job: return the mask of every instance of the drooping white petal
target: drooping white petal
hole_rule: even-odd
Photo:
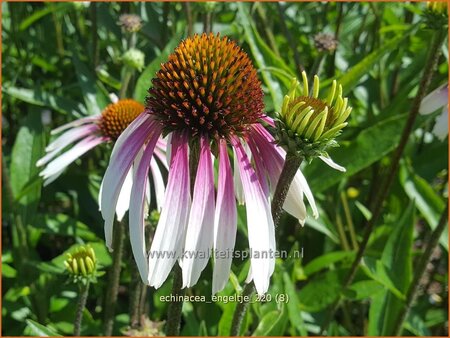
[[[329,166],[334,169],[342,172],[346,172],[346,169],[343,167],[337,164],[329,157],[323,156],[319,156],[319,158]]]
[[[230,164],[226,142],[222,140],[219,146],[219,167],[218,178],[217,199],[214,224],[214,262],[212,288],[212,293],[214,294],[222,290],[225,286],[229,278],[232,261],[232,254],[235,244],[237,228],[237,215],[236,204],[233,181],[233,174]]]
[[[163,206],[165,193],[165,188],[164,181],[162,176],[161,171],[155,159],[156,158],[152,158],[151,163],[151,169],[153,181],[155,192],[156,198],[156,202],[158,211],[162,211],[161,210]]]
[[[448,111],[447,107],[445,107],[441,115],[438,116],[435,122],[435,124],[432,132],[442,141],[445,139],[448,134],[449,129],[448,124]]]
[[[256,126],[255,131],[252,135],[252,140],[256,143],[261,155],[263,164],[266,168],[267,173],[270,183],[271,192],[274,193],[277,184],[281,173],[284,161],[285,151],[281,148],[275,145],[273,137],[261,126]],[[303,186],[306,181],[301,179],[301,172],[294,177],[282,208],[298,219],[300,224],[304,224],[306,217],[306,208],[303,199]],[[316,209],[317,211],[313,198],[312,200],[313,204],[311,204],[314,214]],[[306,182],[305,189],[310,189]]]
[[[258,178],[243,147],[238,139],[234,138],[232,141],[233,146],[236,150],[246,204],[249,245],[252,252],[251,259],[252,275],[256,290],[259,294],[263,294],[268,290],[270,277],[273,271],[274,263],[275,244],[274,233],[274,226],[270,207],[268,199],[260,185]]]
[[[128,211],[130,203],[130,199],[131,191],[133,184],[133,179],[132,168],[130,168],[126,176],[119,194],[116,207],[116,212],[117,220],[120,222],[123,218],[126,212]]]
[[[135,170],[130,170],[130,174],[133,171],[132,188],[130,193],[131,197],[129,201],[130,210],[129,215],[129,224],[130,240],[133,253],[141,277],[144,283],[148,283],[148,264],[145,240],[145,224],[144,220],[146,213],[146,195],[145,191],[148,183],[148,173],[151,160],[158,135],[154,135],[145,147],[141,157],[134,164]]]
[[[419,113],[423,115],[431,114],[437,110],[441,107],[448,105],[448,85],[444,85],[436,89],[427,95],[422,101],[419,109]]]
[[[71,144],[81,139],[90,135],[95,135],[98,130],[97,125],[86,125],[72,129],[64,133],[46,147],[47,154],[43,157],[37,161],[36,165],[41,166],[47,163],[51,160],[60,152],[66,147]]]
[[[109,93],[109,97],[111,102],[113,103],[117,103],[119,101],[119,97],[114,93]]]
[[[242,205],[245,203],[245,197],[243,191],[241,179],[239,171],[239,167],[238,160],[235,151],[233,147],[233,153],[234,181],[234,187],[236,198],[239,204]],[[243,146],[247,155],[251,161],[251,152],[247,144],[244,143]]]
[[[164,204],[157,227],[153,240],[149,254],[149,284],[157,289],[165,281],[173,266],[182,253],[189,213],[190,205],[190,184],[188,154],[187,136],[176,133],[172,139],[172,155],[165,198]]]
[[[143,113],[132,122],[122,133],[117,140],[112,151],[110,162],[103,179],[101,195],[101,210],[102,216],[105,221],[105,238],[106,244],[111,250],[113,225],[117,202],[121,188],[134,160],[148,138],[155,134],[160,134],[160,127],[151,120],[149,114]]]
[[[211,154],[208,136],[202,136],[200,142],[200,153],[193,194],[192,204],[186,233],[185,246],[186,255],[182,258],[182,263],[183,287],[190,287],[196,284],[201,274],[208,262],[213,244],[214,230],[215,193],[213,168],[211,158]]]
[[[99,144],[104,142],[105,138],[94,136],[89,136],[76,144],[72,148],[51,161],[39,175],[46,179],[58,173],[60,173],[70,164],[89,150],[93,148]]]
[[[90,116],[78,119],[52,130],[51,133],[53,135],[57,134],[61,132],[70,128],[79,126],[88,123],[97,122],[101,116],[100,114],[98,115]]]

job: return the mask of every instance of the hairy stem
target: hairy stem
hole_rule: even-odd
[[[236,306],[232,321],[230,333],[230,336],[239,336],[240,334],[242,323],[248,308],[249,304],[249,302],[239,302]],[[246,284],[243,290],[241,295],[244,297],[249,297],[250,299],[255,290],[253,283],[248,283],[250,284]]]
[[[431,237],[428,242],[424,252],[420,258],[419,262],[412,281],[410,284],[406,297],[405,305],[396,323],[393,333],[394,336],[398,336],[402,333],[403,323],[410,311],[415,300],[417,296],[417,292],[419,289],[420,281],[426,270],[429,261],[434,250],[439,244],[439,240],[447,224],[446,220],[448,215],[448,200],[447,202],[447,206],[442,214],[437,226],[432,233]]]
[[[381,187],[378,196],[375,200],[371,218],[366,225],[362,241],[359,246],[357,254],[343,285],[344,290],[351,285],[368,243],[370,237],[377,221],[382,211],[384,202],[389,193],[390,189],[398,171],[400,160],[406,147],[410,135],[413,130],[414,124],[418,114],[421,101],[427,92],[434,71],[437,65],[440,54],[440,48],[445,37],[445,31],[437,31],[433,36],[430,46],[429,53],[419,86],[419,90],[412,104],[411,109],[398,146],[392,155],[391,164],[388,171],[388,175]],[[324,334],[328,327],[334,314],[340,303],[340,298],[331,306],[322,326],[322,334]]]
[[[111,269],[109,273],[108,284],[108,290],[107,288],[104,309],[104,332],[105,336],[111,336],[113,330],[115,311],[117,300],[120,279],[121,267],[123,253],[125,229],[125,226],[123,222],[116,222],[114,235],[113,248],[113,260]]]
[[[183,301],[174,301],[169,304],[166,328],[166,336],[179,336]],[[173,269],[174,278],[173,276],[172,296],[175,296],[178,300],[178,296],[182,296],[186,293],[186,289],[182,289],[182,271],[177,262]]]
[[[273,220],[276,227],[281,216],[282,209],[290,186],[302,162],[303,158],[295,154],[287,153],[283,168],[274,194],[271,207]]]
[[[76,310],[76,314],[74,324],[74,336],[80,336],[80,335],[83,313],[86,303],[88,297],[89,289],[89,281],[85,283],[87,284],[86,285],[82,285],[78,301]]]

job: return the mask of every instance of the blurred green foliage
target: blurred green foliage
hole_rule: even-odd
[[[348,169],[346,173],[334,172],[318,160],[304,166],[304,172],[321,210],[319,220],[309,218],[304,229],[286,214],[276,232],[279,250],[302,250],[303,258],[278,259],[269,292],[271,301],[252,303],[241,332],[256,335],[313,335],[318,333],[328,307],[343,293],[345,301],[330,325],[330,335],[389,335],[405,299],[416,261],[444,209],[447,197],[448,164],[448,146],[430,134],[436,114],[419,117],[401,163],[401,167],[353,284],[346,291],[340,286],[356,253],[353,239],[360,240],[380,181],[388,174],[389,155],[397,145],[413,98],[417,91],[431,33],[421,22],[422,3],[129,3],[9,3],[2,2],[2,152],[2,242],[2,334],[10,336],[29,335],[68,335],[72,333],[77,290],[64,271],[63,262],[73,245],[88,243],[94,248],[100,265],[108,270],[112,258],[104,246],[103,225],[97,203],[99,184],[108,162],[111,146],[103,145],[85,155],[52,184],[43,188],[35,163],[43,154],[51,129],[82,116],[99,113],[109,101],[108,95],[121,90],[125,67],[121,58],[128,48],[128,34],[118,24],[120,14],[131,13],[141,16],[143,27],[137,34],[136,47],[145,54],[145,68],[132,76],[126,95],[142,101],[160,64],[186,34],[211,30],[236,40],[253,59],[264,87],[266,108],[269,115],[278,110],[293,75],[299,77],[301,70],[318,73],[326,88],[334,78],[339,79],[354,108],[349,120],[350,124],[338,140],[342,146],[330,151],[331,158]],[[448,237],[446,231],[420,284],[420,295],[404,325],[404,335],[448,335]],[[227,335],[236,303],[184,303],[182,335]],[[120,285],[119,298],[113,335],[125,334],[130,325],[129,309],[135,270],[127,240]],[[102,335],[103,306],[107,281],[105,276],[92,286],[84,317],[82,335]],[[155,322],[166,320],[167,306],[159,297],[170,293],[169,280],[159,289],[148,288],[144,304],[145,316]],[[234,260],[231,280],[221,295],[232,295],[241,290],[248,270],[248,261]],[[448,80],[448,48],[446,44],[430,89],[436,88]],[[337,49],[328,53],[317,50],[313,37],[319,33],[328,33],[337,38]],[[210,297],[212,269],[209,265],[198,284],[187,293]],[[239,209],[237,249],[247,248],[244,209]],[[289,296],[289,302],[274,301],[281,293]]]

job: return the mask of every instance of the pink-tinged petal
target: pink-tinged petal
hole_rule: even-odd
[[[263,160],[261,155],[253,139],[254,138],[249,138],[248,143],[250,149],[252,154],[252,158],[254,159],[256,172],[262,188],[263,188],[264,193],[268,196],[269,196],[269,188],[267,179],[266,174],[266,165]]]
[[[156,202],[158,211],[162,211],[161,210],[163,206],[165,193],[165,187],[163,177],[161,173],[161,171],[154,157],[153,157],[151,161],[151,169],[154,187],[156,198]]]
[[[233,147],[233,156],[234,178],[234,188],[237,201],[238,201],[239,205],[243,205],[245,202],[241,179],[239,171],[239,166],[237,156],[235,151]],[[247,155],[251,161],[251,152],[247,144],[243,143],[243,146]]]
[[[89,136],[76,144],[75,146],[58,157],[52,160],[39,175],[46,179],[47,179],[56,174],[60,174],[66,167],[77,159],[85,153],[99,144],[105,142],[105,138],[94,136]]]
[[[140,116],[130,124],[120,136],[116,142],[111,155],[110,162],[103,179],[103,185],[101,199],[101,211],[105,224],[104,228],[106,245],[111,249],[112,241],[112,236],[114,217],[119,194],[127,174],[130,169],[133,162],[136,158],[138,153],[142,148],[145,142],[153,135],[159,135],[161,131],[160,126],[150,119],[149,114],[140,115]]]
[[[149,254],[149,284],[156,288],[160,287],[167,277],[176,261],[182,253],[190,207],[190,186],[188,152],[188,140],[187,135],[182,135],[175,133],[172,139],[172,155],[164,204],[160,217]]]
[[[257,145],[262,157],[263,163],[266,167],[272,193],[274,192],[280,176],[284,162],[285,153],[283,149],[275,145],[272,136],[261,126],[257,126],[252,134],[252,138]],[[283,205],[283,209],[298,219],[300,224],[304,224],[306,217],[306,208],[303,199],[303,193],[305,189],[308,190],[308,199],[312,207],[315,218],[317,214],[317,209],[313,198],[309,188],[300,170],[299,169],[290,187],[286,199]]]
[[[47,154],[43,157],[37,161],[36,166],[41,166],[47,163],[53,159],[57,155],[66,147],[71,144],[77,141],[90,135],[94,136],[98,130],[97,125],[91,125],[88,125],[75,128],[68,131],[63,134],[50,144],[46,148]]]
[[[330,157],[323,156],[319,156],[319,158],[329,166],[334,169],[342,172],[346,172],[346,169],[343,167],[334,162]]]
[[[438,116],[435,122],[435,124],[432,132],[442,141],[447,137],[449,128],[448,125],[448,112],[447,105],[442,112],[442,114]]]
[[[187,254],[183,257],[182,262],[183,287],[190,287],[196,284],[202,271],[207,265],[213,244],[214,228],[215,193],[213,167],[211,157],[211,153],[208,136],[202,136],[200,142],[200,153],[194,188],[192,204],[186,233],[185,246],[185,251]]]
[[[91,135],[89,134],[94,134],[99,131],[98,125],[96,120],[95,123],[90,123],[86,124],[76,127],[70,129],[59,136],[46,147],[46,151],[52,151],[58,148],[63,148],[74,141],[79,139],[84,136]]]
[[[268,116],[265,115],[261,117],[261,120],[269,125],[269,126],[274,127],[275,127],[275,123],[273,119],[274,118],[272,118]]]
[[[219,147],[219,167],[218,178],[217,199],[214,220],[214,262],[212,288],[212,293],[214,294],[222,290],[225,286],[228,280],[230,273],[232,261],[232,254],[235,244],[237,228],[237,218],[236,201],[234,192],[233,177],[233,173],[230,164],[226,140],[221,140]]]
[[[145,148],[140,159],[136,160],[134,166],[135,168],[133,178],[133,183],[131,193],[131,198],[129,201],[130,208],[129,217],[129,228],[132,251],[142,279],[144,283],[148,283],[148,263],[145,240],[145,225],[144,220],[146,213],[146,188],[148,184],[148,173],[155,145],[159,135],[154,133],[145,147]]]
[[[70,128],[76,127],[87,123],[98,122],[101,116],[102,115],[93,115],[95,116],[90,116],[78,119],[66,124],[59,127],[51,131],[51,134],[54,135],[59,133]]]
[[[168,170],[169,168],[169,163],[171,163],[167,161],[167,157],[165,151],[164,152],[157,148],[155,148],[154,154],[165,168]]]
[[[426,96],[422,101],[419,109],[419,113],[423,115],[431,114],[440,108],[448,105],[448,84],[440,87],[436,89]]]
[[[120,191],[118,198],[116,207],[116,211],[117,221],[121,222],[125,214],[129,209],[131,192],[133,184],[133,170],[131,167],[127,174]]]
[[[237,155],[245,199],[246,204],[249,245],[253,253],[251,259],[252,275],[256,289],[259,294],[264,294],[267,290],[269,286],[270,277],[273,271],[275,262],[274,254],[275,250],[274,227],[269,201],[259,183],[257,176],[243,147],[237,138],[233,138],[232,143]]]

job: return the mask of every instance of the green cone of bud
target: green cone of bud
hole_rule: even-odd
[[[446,1],[429,1],[426,5],[426,9],[423,14],[424,20],[427,27],[434,30],[445,29],[448,25],[448,16],[447,9],[448,5]]]
[[[140,72],[143,68],[145,63],[145,56],[143,52],[137,49],[133,48],[132,48],[123,54],[122,59],[125,65],[131,68],[136,69]]]
[[[302,72],[302,87],[295,77],[292,81],[289,93],[284,98],[282,108],[275,121],[277,138],[279,144],[285,148],[288,152],[297,154],[308,160],[318,156],[327,156],[326,149],[331,146],[337,146],[335,139],[347,124],[346,120],[351,112],[352,108],[348,106],[348,99],[342,97],[342,86],[334,80],[328,95],[323,98],[319,97],[320,85],[318,75],[314,76],[313,87],[311,92],[308,87],[308,80],[305,72]]]
[[[76,280],[80,279],[83,280],[91,279],[95,277],[97,265],[96,256],[93,248],[88,245],[84,246],[80,246],[75,249],[74,252],[67,254],[67,258],[64,262],[65,267],[71,276]]]

